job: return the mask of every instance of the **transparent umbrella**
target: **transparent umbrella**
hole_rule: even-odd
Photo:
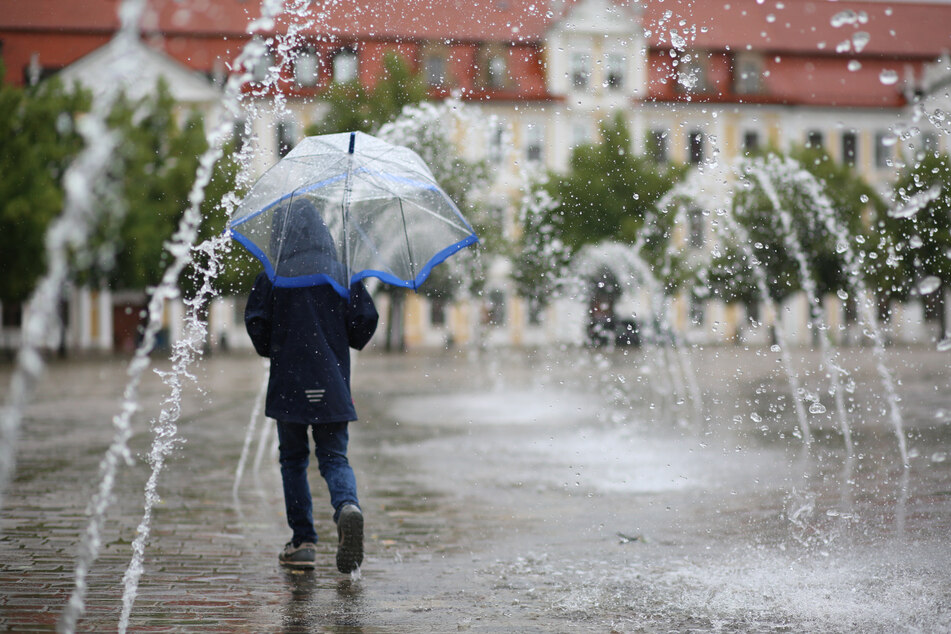
[[[439,187],[428,167],[414,151],[359,132],[307,137],[256,182],[236,210],[227,231],[261,261],[271,282],[280,288],[329,284],[346,297],[351,283],[374,276],[391,285],[416,289],[426,280],[433,267],[461,249],[478,242],[475,232],[446,193]]]

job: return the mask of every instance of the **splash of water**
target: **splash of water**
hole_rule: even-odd
[[[255,431],[256,426],[258,421],[261,417],[268,384],[268,375],[265,371],[264,379],[257,395],[255,399],[245,436],[235,475],[232,491],[233,498],[237,503],[238,497],[238,492]],[[269,367],[269,362],[265,360],[265,367]]]
[[[808,171],[800,169],[796,173],[796,177],[809,193],[816,204],[819,217],[838,244],[846,245],[843,251],[850,284],[856,291],[860,323],[872,338],[877,370],[885,391],[885,396],[903,467],[907,469],[909,464],[906,438],[904,432],[904,425],[894,380],[887,364],[884,340],[875,310],[875,300],[869,293],[862,275],[860,259],[852,247],[846,230],[837,220],[831,203],[822,191],[821,185]]]
[[[149,366],[149,353],[154,347],[161,325],[161,317],[166,302],[178,298],[177,280],[181,272],[192,260],[192,251],[202,219],[200,207],[204,200],[204,193],[240,110],[243,86],[251,80],[251,74],[247,70],[231,74],[225,88],[225,97],[219,123],[211,128],[208,136],[209,148],[200,158],[195,182],[189,196],[189,204],[167,249],[174,259],[150,298],[147,323],[142,341],[136,351],[129,370],[130,379],[124,392],[122,411],[114,420],[117,431],[101,467],[101,484],[90,508],[91,518],[79,549],[73,592],[60,620],[60,631],[72,632],[84,610],[87,587],[85,579],[101,545],[99,535],[113,487],[118,456],[125,456],[129,461],[127,445],[131,432],[129,422],[138,408],[138,387],[143,373]],[[202,316],[202,307],[215,293],[211,285],[220,265],[220,254],[229,248],[226,239],[219,237],[195,248],[208,254],[208,265],[198,272],[203,276],[202,288],[188,304],[184,337],[176,346],[172,372],[162,376],[170,390],[158,422],[153,424],[154,441],[149,457],[154,470],[146,486],[145,510],[133,548],[133,556],[124,578],[123,610],[120,618],[119,631],[126,629],[142,569],[142,559],[151,521],[151,510],[157,500],[157,483],[166,457],[176,444],[176,422],[180,412],[180,396],[184,380],[190,377],[188,368],[200,352],[208,328]],[[251,69],[266,51],[252,38],[236,60],[236,68]],[[267,2],[262,9],[263,18],[249,26],[249,33],[266,26],[268,18],[283,10],[283,2]],[[139,23],[127,8],[134,0],[126,0],[119,10],[129,25]]]
[[[781,203],[770,175],[766,173],[766,168],[775,168],[777,165],[775,157],[770,157],[766,165],[756,162],[751,162],[752,173],[780,218],[787,250],[794,255],[798,265],[802,287],[810,301],[812,327],[819,327],[824,321],[822,304],[810,266],[805,256],[805,251],[798,237],[790,213]],[[843,435],[848,457],[854,453],[850,426],[844,402],[841,375],[845,372],[838,360],[838,355],[831,347],[825,332],[819,332],[818,339],[824,365],[831,383],[831,391],[835,400],[840,429]],[[780,169],[781,173],[795,173],[795,169],[791,166],[787,169]]]
[[[118,94],[118,88],[114,86],[94,102],[91,111],[77,121],[77,129],[84,142],[84,148],[69,167],[64,176],[65,201],[62,213],[51,225],[46,235],[47,271],[30,299],[15,371],[12,376],[7,404],[0,413],[0,509],[3,509],[3,496],[15,470],[16,448],[25,407],[31,401],[37,384],[45,371],[45,364],[40,353],[48,334],[62,328],[58,307],[71,274],[69,260],[71,251],[83,253],[101,212],[100,200],[107,198],[114,203],[115,199],[102,189],[106,172],[112,160],[117,142],[116,136],[107,129],[106,118]],[[137,34],[137,25],[144,7],[144,0],[125,0],[116,40],[129,44]],[[125,208],[107,205],[120,219]],[[126,458],[127,451],[120,451],[121,457]]]
[[[230,247],[230,238],[222,235],[193,248],[202,219],[200,206],[204,200],[204,193],[241,109],[243,87],[252,79],[249,69],[253,68],[263,54],[261,47],[252,39],[238,57],[238,67],[247,70],[230,76],[225,88],[223,117],[209,136],[209,149],[201,156],[195,184],[189,197],[190,204],[168,249],[176,259],[167,270],[153,298],[169,299],[176,294],[178,275],[192,260],[192,250],[202,251],[208,256],[206,267],[200,271],[202,286],[194,299],[187,302],[184,337],[174,345],[172,372],[161,374],[170,391],[158,420],[152,424],[153,442],[149,455],[152,472],[146,485],[144,511],[133,546],[133,555],[123,578],[124,589],[118,630],[120,634],[126,631],[137,594],[139,581],[144,571],[144,553],[151,529],[152,511],[159,498],[157,491],[158,482],[167,457],[180,441],[177,437],[177,423],[181,409],[181,393],[184,380],[192,378],[188,368],[200,356],[207,333],[207,325],[202,310],[205,303],[217,294],[212,284],[219,271],[221,254]],[[308,22],[309,3],[304,0],[294,0],[290,8],[285,8],[284,2],[274,0],[262,4],[262,17],[248,26],[251,31],[272,26],[276,17],[285,12],[304,20],[304,25],[292,22],[285,36],[277,38],[278,50],[285,54],[285,63],[292,57],[288,54]],[[280,74],[280,65],[270,70],[266,83],[276,83]],[[230,218],[234,200],[223,201]],[[275,100],[275,108],[286,109],[282,97]],[[160,324],[156,318],[156,331]]]

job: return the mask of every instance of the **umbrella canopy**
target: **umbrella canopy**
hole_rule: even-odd
[[[345,297],[351,283],[374,276],[389,284],[416,289],[426,280],[432,268],[457,251],[479,241],[472,228],[437,182],[421,158],[413,151],[359,132],[307,137],[256,182],[236,210],[227,231],[261,261],[272,283],[280,288],[330,284]]]

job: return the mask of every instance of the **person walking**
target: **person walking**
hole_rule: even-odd
[[[287,520],[293,536],[279,555],[280,565],[308,569],[316,567],[316,533],[313,520],[313,506],[307,475],[310,454],[308,432],[312,437],[319,470],[326,483],[338,532],[337,569],[346,574],[355,571],[363,561],[364,520],[357,493],[355,476],[347,457],[349,422],[357,419],[350,388],[350,348],[361,350],[372,338],[378,322],[378,312],[362,282],[353,283],[346,298],[329,284],[285,287],[274,283],[264,271],[256,277],[245,311],[246,329],[258,354],[271,359],[265,414],[277,421],[280,463]],[[333,241],[313,202],[299,197],[275,212],[272,235],[276,257],[275,279],[293,278],[316,260],[323,261],[329,270],[339,265]]]

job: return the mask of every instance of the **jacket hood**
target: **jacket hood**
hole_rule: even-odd
[[[290,199],[276,210],[273,216],[270,249],[276,274],[281,277],[299,277],[323,273],[337,279],[345,279],[345,269],[339,258],[333,238],[315,203],[307,197],[298,196]]]

